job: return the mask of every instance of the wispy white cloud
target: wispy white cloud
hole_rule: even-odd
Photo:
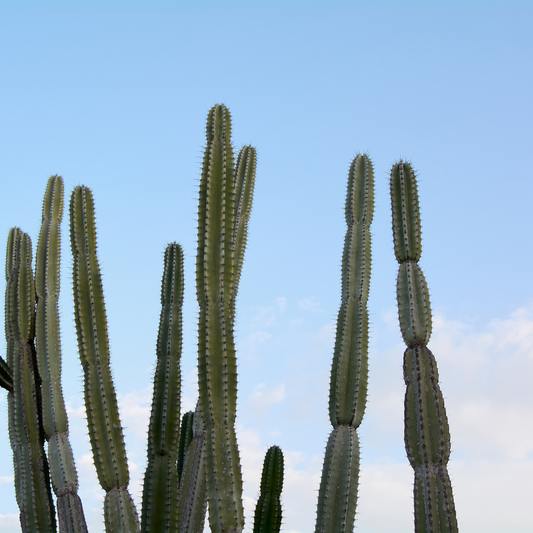
[[[253,410],[256,416],[260,416],[266,412],[275,404],[283,402],[287,396],[284,383],[278,384],[272,387],[268,387],[265,383],[259,383],[253,390],[248,399],[249,407],[252,411]]]
[[[320,302],[314,297],[310,298],[306,298],[302,299],[298,302],[298,306],[301,311],[305,311],[315,313],[323,313],[324,311],[321,306]]]

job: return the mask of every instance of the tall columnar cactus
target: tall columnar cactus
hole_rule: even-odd
[[[52,176],[48,182],[43,204],[42,224],[36,253],[36,289],[37,299],[36,322],[36,346],[39,374],[41,378],[43,426],[48,445],[48,455],[52,485],[57,498],[59,525],[61,532],[76,533],[86,533],[87,529],[81,501],[77,493],[78,485],[77,473],[72,451],[68,437],[68,421],[61,386],[61,352],[58,303],[60,284],[60,226],[63,214],[63,200],[64,192],[63,181],[60,176]]]
[[[109,365],[109,346],[101,276],[96,253],[96,233],[92,192],[84,186],[78,186],[73,191],[70,204],[70,223],[71,245],[73,257],[73,283],[75,307],[75,321],[77,333],[79,353],[84,373],[84,391],[89,433],[95,466],[100,484],[106,492],[104,507],[106,531],[110,533],[138,531],[138,516],[132,499],[127,489],[129,477],[123,434],[118,412],[117,401]]]
[[[161,297],[162,306],[157,345],[157,364],[154,379],[154,388],[152,408],[148,436],[148,458],[144,481],[144,485],[141,530],[145,532],[178,531],[178,509],[179,477],[177,467],[179,440],[181,382],[180,363],[182,344],[182,311],[184,283],[183,278],[183,254],[181,246],[175,243],[167,246],[165,253]]]
[[[370,226],[373,218],[374,200],[374,183],[373,166],[368,156],[359,154],[352,163],[349,173],[345,213],[348,227],[343,250],[341,303],[337,324],[336,340],[331,374],[329,408],[330,419],[333,429],[327,444],[319,496],[316,529],[316,533],[353,532],[357,500],[359,469],[359,447],[357,429],[362,420],[366,404],[368,369],[368,318],[367,303],[370,279],[371,257]]]
[[[390,185],[392,205],[393,234],[396,259],[400,264],[397,282],[397,294],[400,328],[407,347],[404,356],[404,379],[407,387],[405,399],[405,442],[408,459],[415,472],[414,495],[416,533],[450,533],[458,531],[451,483],[447,469],[451,446],[449,428],[442,393],[440,388],[436,360],[427,346],[431,333],[431,312],[428,288],[422,271],[418,264],[421,254],[421,227],[416,177],[410,163],[400,161],[392,167]]]
[[[207,141],[200,184],[197,271],[197,296],[200,309],[198,351],[198,369],[201,410],[206,429],[207,439],[206,451],[210,525],[214,533],[242,531],[244,523],[241,468],[234,427],[236,411],[237,386],[236,358],[233,334],[234,305],[246,240],[246,229],[255,173],[255,150],[247,146],[238,158],[238,169],[234,169],[234,159],[231,141],[231,122],[229,110],[223,105],[216,105],[209,112],[207,124]]]
[[[283,485],[284,465],[283,454],[280,448],[276,446],[271,446],[267,451],[264,462],[263,467],[260,488],[260,495],[256,506],[253,533],[279,533],[281,527],[282,517],[282,509],[280,499]]]
[[[7,363],[12,370],[13,380],[13,390],[8,399],[10,441],[14,455],[15,484],[20,513],[21,527],[24,532],[52,532],[56,530],[55,514],[50,487],[48,464],[44,449],[44,434],[42,422],[40,378],[38,374],[34,344],[35,330],[35,287],[32,266],[32,248],[29,236],[14,227],[9,234],[6,267],[6,331],[8,338]]]

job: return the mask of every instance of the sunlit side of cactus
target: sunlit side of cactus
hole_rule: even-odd
[[[393,234],[396,259],[400,264],[397,282],[397,294],[400,328],[407,347],[404,356],[404,379],[407,387],[405,399],[405,442],[408,459],[415,472],[414,494],[415,512],[415,533],[456,533],[458,529],[451,483],[447,469],[451,446],[449,428],[442,393],[440,388],[436,360],[427,346],[431,333],[431,313],[428,288],[422,271],[418,264],[421,254],[421,226],[416,177],[410,163],[400,161],[392,167],[390,183],[392,206]]]

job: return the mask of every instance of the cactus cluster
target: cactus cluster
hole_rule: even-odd
[[[101,276],[96,248],[95,212],[92,190],[80,185],[72,192],[69,206],[75,316],[79,355],[83,371],[88,430],[98,481],[105,491],[104,518],[107,533],[150,532],[202,533],[207,512],[212,533],[241,533],[244,526],[241,467],[235,429],[237,394],[237,363],[234,338],[235,304],[244,256],[255,181],[256,150],[245,145],[234,160],[229,109],[217,104],[208,113],[205,152],[200,182],[196,282],[199,311],[198,340],[198,371],[199,397],[196,410],[181,415],[181,388],[182,310],[184,283],[182,246],[171,243],[165,249],[152,407],[148,433],[147,459],[140,519],[128,489],[129,475],[122,427],[110,367],[109,342]],[[31,238],[16,227],[10,231],[7,245],[5,318],[6,360],[0,359],[0,385],[8,391],[9,435],[14,457],[15,489],[23,532],[83,533],[87,532],[72,450],[68,438],[68,423],[61,388],[61,349],[58,307],[60,268],[60,228],[63,212],[63,179],[52,175],[44,196],[42,220],[33,274]],[[345,213],[347,226],[342,262],[341,300],[331,374],[329,408],[332,430],[327,443],[318,499],[316,533],[348,533],[354,530],[359,478],[359,442],[357,431],[365,412],[368,375],[368,301],[371,263],[370,227],[374,208],[374,178],[372,162],[366,153],[355,156],[349,171]],[[435,359],[427,347],[431,329],[431,315],[426,281],[417,263],[421,254],[420,219],[415,176],[409,164],[400,162],[392,168],[391,189],[395,253],[400,265],[397,288],[400,325],[407,348],[404,359],[404,375],[407,388],[405,403],[405,439],[408,458],[415,471],[415,532],[450,533],[457,531],[452,491],[446,465],[450,454],[450,438]],[[253,527],[254,533],[279,533],[282,523],[283,452],[274,445],[266,452]]]

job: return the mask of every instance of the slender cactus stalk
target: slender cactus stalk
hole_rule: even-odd
[[[194,437],[193,429],[194,419],[194,411],[189,411],[183,415],[181,423],[179,444],[177,465],[178,477],[181,483],[182,476],[185,458],[188,449]]]
[[[431,313],[428,288],[422,271],[418,264],[421,254],[421,227],[416,176],[410,164],[401,160],[392,167],[390,185],[392,205],[393,234],[396,259],[400,264],[397,282],[397,294],[400,328],[407,347],[404,356],[404,379],[407,387],[405,399],[405,442],[408,459],[415,472],[414,494],[415,510],[415,533],[456,533],[458,529],[451,483],[447,469],[451,446],[449,429],[443,397],[439,384],[437,365],[435,358],[427,346],[431,333]]]
[[[160,532],[165,531],[178,532],[178,507],[179,479],[177,466],[179,438],[181,379],[180,364],[182,345],[182,310],[184,285],[183,276],[183,253],[180,245],[174,243],[167,246],[165,254],[161,296],[162,307],[157,345],[157,363],[154,381],[154,390],[148,438],[148,457],[144,483],[141,532]]]
[[[109,365],[109,347],[106,316],[100,271],[96,253],[96,233],[92,192],[84,186],[78,186],[73,191],[70,204],[70,217],[71,243],[73,258],[73,281],[75,308],[75,320],[80,358],[84,373],[84,389],[88,426],[95,466],[100,484],[105,491],[104,515],[107,533],[137,532],[139,528],[137,512],[132,499],[127,489],[129,477],[123,434],[118,411],[117,402]]]
[[[331,375],[329,409],[330,419],[333,429],[327,444],[319,495],[316,528],[316,533],[353,532],[356,509],[359,469],[359,447],[357,429],[362,420],[366,404],[368,371],[368,318],[367,303],[370,279],[371,257],[370,226],[373,218],[374,200],[374,183],[373,166],[368,156],[359,154],[353,161],[349,173],[345,213],[348,228],[345,239],[342,264],[342,295],[337,324],[336,340]]]
[[[272,446],[267,451],[264,462],[260,487],[260,495],[256,505],[253,533],[279,533],[281,527],[282,517],[282,509],[280,500],[283,484],[284,465],[283,454],[280,448],[276,446]]]
[[[59,527],[60,533],[87,533],[87,527],[80,498],[77,493],[78,487],[78,478],[71,446],[68,437],[68,423],[61,385],[61,352],[58,303],[60,287],[60,226],[63,214],[63,179],[59,176],[52,176],[48,182],[43,204],[42,224],[36,253],[36,289],[37,299],[36,322],[36,345],[39,374],[41,378],[43,425],[48,445],[48,454],[52,484],[57,500]]]
[[[15,483],[20,514],[22,532],[52,532],[56,531],[55,513],[50,486],[48,463],[44,450],[44,433],[41,414],[41,392],[34,345],[35,329],[35,288],[32,267],[32,249],[30,237],[16,228],[12,228],[8,240],[8,251],[6,265],[6,330],[9,334],[8,343],[8,363],[13,371],[13,392],[9,396],[9,407],[10,439],[14,454]]]
[[[198,365],[201,408],[207,434],[206,458],[207,464],[210,524],[213,533],[241,532],[244,524],[242,497],[242,477],[234,426],[236,413],[237,385],[236,356],[233,336],[234,306],[246,240],[246,227],[250,210],[255,172],[255,152],[251,147],[240,153],[236,178],[231,140],[231,121],[228,109],[223,105],[216,105],[209,112],[207,124],[207,142],[200,185],[197,269],[197,297],[200,308]]]

